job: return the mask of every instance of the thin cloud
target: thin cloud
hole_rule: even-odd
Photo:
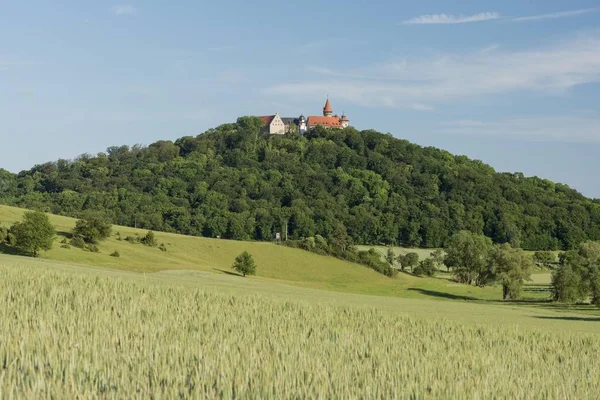
[[[133,6],[129,4],[120,4],[122,5],[117,5],[112,8],[112,12],[117,16],[120,16],[133,15],[137,13],[137,9]]]
[[[502,17],[499,12],[484,12],[468,16],[462,15],[438,14],[431,14],[419,16],[403,22],[403,24],[458,24],[480,22],[498,19]]]
[[[531,139],[548,139],[566,142],[600,143],[600,118],[596,116],[566,115],[562,116],[540,116],[516,118],[511,118],[499,121],[461,120],[442,123],[436,131],[441,134],[452,134],[474,136],[499,136],[506,137],[507,135]]]
[[[600,8],[586,8],[588,9],[583,9],[552,13],[523,17],[512,18],[512,22],[531,22],[552,19],[566,18],[592,13],[600,11]]]
[[[444,54],[418,59],[396,59],[384,64],[370,65],[360,68],[339,70],[312,68],[313,79],[296,78],[292,82],[276,84],[265,89],[266,94],[307,97],[321,96],[326,91],[338,98],[364,106],[415,109],[414,104],[434,106],[468,98],[523,92],[541,92],[553,95],[559,95],[578,85],[600,82],[600,33],[589,36],[579,36],[541,48],[516,51],[501,50],[488,48],[484,51]]]

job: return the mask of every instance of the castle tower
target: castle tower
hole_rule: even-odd
[[[307,130],[307,121],[304,115],[301,115],[298,120],[298,124],[299,132],[302,136]]]
[[[333,114],[333,112],[329,99],[327,99],[326,103],[323,109],[323,115],[326,117],[331,117]]]
[[[347,128],[349,125],[349,120],[347,116],[343,113],[340,119],[341,126],[344,128]]]

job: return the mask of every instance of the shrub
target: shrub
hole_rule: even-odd
[[[308,237],[304,239],[301,242],[300,246],[302,249],[311,251],[311,250],[315,249],[315,238],[313,237]]]
[[[112,226],[104,215],[97,213],[90,213],[76,222],[76,226],[73,230],[73,235],[82,237],[86,243],[95,244],[104,239],[110,237]]]
[[[375,249],[371,248],[370,250],[366,251],[358,251],[358,262],[384,275],[389,277],[393,277],[397,275],[397,270],[392,267],[386,262],[382,261],[379,253]]]
[[[139,244],[140,242],[140,238],[136,236],[128,236],[125,238],[125,242],[126,241],[133,244]]]
[[[322,250],[327,251],[329,250],[329,245],[327,241],[327,239],[320,235],[315,235],[315,246]]]
[[[80,236],[74,236],[70,241],[70,245],[71,245],[77,248],[84,249],[86,245],[85,240]]]
[[[66,249],[70,249],[72,247],[68,244],[63,244],[59,247]]]
[[[117,251],[115,251],[109,255],[112,257],[118,258],[120,257],[120,253]]]
[[[155,237],[154,232],[150,231],[148,231],[146,235],[140,239],[138,241],[145,245],[151,247],[156,247],[157,243]]]
[[[163,252],[167,252],[167,249],[164,243],[162,243],[158,246],[159,250],[161,250]]]
[[[0,244],[2,244],[8,241],[8,236],[9,232],[8,228],[4,227],[0,227]]]
[[[6,242],[11,246],[16,246],[17,240],[17,239],[14,233],[10,232],[9,232],[7,236]]]
[[[68,240],[65,236],[60,242],[62,244],[68,244]]]
[[[422,260],[412,271],[414,275],[419,276],[426,276],[433,277],[437,271],[437,268],[435,260],[431,258],[427,258],[429,259]]]
[[[99,247],[97,245],[93,244],[90,244],[85,247],[86,251],[87,250],[94,253],[99,253],[100,251]]]

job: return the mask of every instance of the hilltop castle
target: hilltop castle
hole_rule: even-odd
[[[282,118],[278,114],[258,117],[263,121],[265,131],[271,134],[284,134],[293,130],[297,129],[300,134],[303,134],[307,131],[317,126],[323,126],[328,128],[341,129],[345,128],[349,126],[349,118],[343,113],[341,117],[333,114],[333,109],[328,98],[323,109],[323,116],[312,116],[306,117],[303,115],[297,118]]]

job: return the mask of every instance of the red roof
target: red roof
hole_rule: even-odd
[[[325,112],[333,112],[329,99],[327,99],[325,106],[323,110]]]
[[[271,123],[275,117],[275,115],[270,115],[272,116],[259,116],[258,118],[262,120],[264,124],[264,126],[270,126]]]
[[[314,116],[309,116],[308,119],[308,123],[310,126],[321,125],[329,127],[341,127],[340,121],[339,117]]]
[[[341,121],[349,121],[349,120],[345,114],[342,114],[341,119]]]

